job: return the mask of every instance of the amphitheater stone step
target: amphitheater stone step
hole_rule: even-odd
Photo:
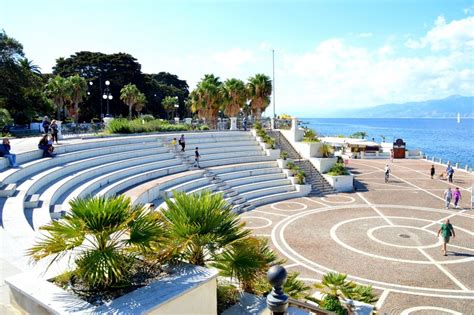
[[[15,192],[17,187],[18,186],[14,183],[10,184],[4,184],[0,186],[0,197],[11,197]]]
[[[33,194],[27,196],[24,203],[24,208],[35,208],[39,206],[40,198],[40,194]]]

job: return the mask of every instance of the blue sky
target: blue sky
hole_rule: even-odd
[[[272,74],[272,48],[275,52],[277,113],[288,112],[302,117],[321,116],[342,108],[364,107],[387,103],[424,100],[446,97],[453,94],[473,95],[474,89],[474,2],[451,0],[397,1],[187,1],[65,0],[61,1],[33,0],[0,0],[0,27],[23,44],[26,56],[40,66],[44,72],[49,72],[58,57],[66,57],[80,50],[100,51],[105,53],[126,52],[137,58],[145,73],[167,71],[187,80],[192,89],[204,73],[213,73],[224,79],[236,77],[244,80],[258,72]]]

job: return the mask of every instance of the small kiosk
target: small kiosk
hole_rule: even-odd
[[[406,144],[402,139],[397,139],[393,144],[393,157],[397,159],[404,158],[405,158]]]

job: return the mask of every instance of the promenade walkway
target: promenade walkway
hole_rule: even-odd
[[[380,297],[377,307],[382,314],[472,314],[474,309],[474,215],[470,207],[471,193],[470,188],[474,180],[474,175],[458,170],[454,175],[454,183],[450,184],[446,180],[431,179],[429,175],[430,163],[424,160],[395,160],[391,165],[392,173],[389,183],[384,183],[383,169],[387,161],[381,160],[351,160],[349,166],[351,172],[355,174],[357,191],[323,197],[306,197],[289,200],[260,207],[242,216],[255,234],[269,238],[271,244],[287,261],[287,270],[300,272],[300,276],[309,283],[321,280],[321,275],[329,271],[346,272],[353,281],[373,286]],[[444,257],[440,250],[441,246],[436,234],[441,222],[449,217],[457,234],[448,246],[448,255]],[[442,195],[447,187],[461,187],[463,198],[460,209],[445,209]],[[438,175],[444,169],[440,164],[435,168]]]

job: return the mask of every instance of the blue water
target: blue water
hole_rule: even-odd
[[[342,118],[338,119],[334,118],[303,118],[302,121],[309,123],[305,126],[317,131],[318,134],[324,136],[334,136],[343,135],[348,136],[356,132],[361,131],[368,133],[368,140],[373,138],[378,142],[382,141],[381,135],[385,136],[385,142],[391,142],[398,138],[402,138],[406,143],[408,149],[420,149],[429,156],[434,156],[453,163],[459,162],[462,166],[467,165],[474,168],[474,119],[467,119],[463,120],[459,123],[454,119],[354,119]]]

